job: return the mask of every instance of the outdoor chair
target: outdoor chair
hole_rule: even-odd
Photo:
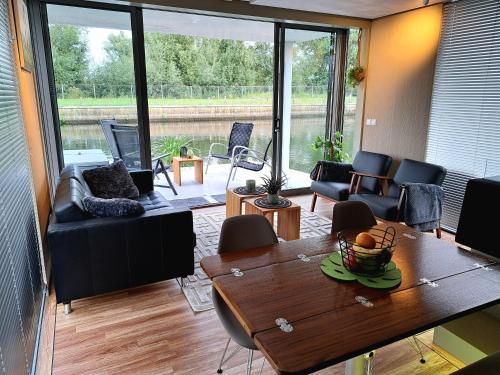
[[[378,194],[362,192],[357,189],[349,196],[349,200],[362,201],[369,205],[376,216],[382,219],[390,221],[401,221],[404,217],[404,211],[406,195],[406,188],[405,184],[415,183],[436,185],[441,187],[447,172],[443,167],[437,165],[409,159],[403,159],[392,180],[386,176],[376,176],[382,186],[382,195]],[[373,175],[368,175],[361,172],[354,172],[355,175],[362,179],[366,176],[373,178]],[[441,230],[437,227],[436,232],[437,237],[441,238]]]
[[[235,122],[232,126],[232,128],[229,139],[228,145],[220,143],[212,143],[210,146],[206,166],[205,174],[207,174],[209,165],[212,158],[216,158],[229,161],[233,163],[235,157],[242,151],[248,148],[254,124],[250,123],[243,123]],[[224,147],[225,151],[221,153],[214,153],[214,146]]]
[[[359,151],[356,155],[352,164],[329,161],[324,160],[318,162],[311,174],[312,183],[311,188],[313,194],[311,206],[311,212],[314,212],[316,201],[318,196],[333,201],[346,201],[351,193],[355,190],[373,194],[378,194],[380,190],[379,182],[376,177],[381,175],[385,176],[388,172],[392,162],[392,158],[387,155],[364,151]],[[358,172],[363,173],[363,179],[353,172]]]
[[[234,159],[232,163],[226,186],[226,190],[228,188],[231,178],[231,174],[233,181],[236,175],[237,168],[240,168],[256,172],[260,172],[264,167],[266,165],[272,168],[268,161],[269,153],[272,143],[272,138],[268,144],[266,148],[264,153],[260,152],[256,150],[246,148],[242,149]]]
[[[139,135],[137,126],[129,126],[119,125],[115,119],[99,120],[114,160],[123,160],[128,169],[134,170],[141,168]],[[156,184],[156,186],[172,189],[173,193],[177,196],[177,191],[173,185],[167,171],[168,166],[161,160],[171,154],[166,153],[152,158],[152,162],[153,180],[158,178],[158,174],[163,173],[169,186],[165,185]]]
[[[222,225],[220,239],[218,249],[219,254],[231,252],[235,252],[249,249],[273,245],[278,243],[278,239],[270,223],[264,216],[256,215],[243,215],[226,219]],[[242,347],[248,349],[247,375],[251,374],[253,358],[253,352],[258,349],[253,340],[246,332],[218,292],[212,287],[212,295],[215,309],[218,316],[226,331],[230,336],[225,347],[217,372],[222,374],[222,365],[239,351]],[[226,358],[226,354],[231,340],[234,340],[239,346]],[[260,372],[261,374],[264,360]]]

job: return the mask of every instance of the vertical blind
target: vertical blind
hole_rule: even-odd
[[[12,47],[12,35],[9,25],[9,16],[7,0],[0,0],[0,318],[1,322],[0,339],[0,374],[15,374],[30,373],[32,369],[42,294],[42,285],[39,252],[39,243],[28,154],[19,100],[17,80]]]
[[[426,157],[427,161],[442,165],[449,171],[443,185],[446,195],[442,225],[447,229],[456,230],[466,184],[470,178],[500,175],[500,0],[460,0],[444,6],[442,31],[436,66]]]

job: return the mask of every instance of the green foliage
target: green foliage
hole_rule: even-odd
[[[363,80],[365,75],[364,70],[364,68],[358,65],[349,69],[347,73],[347,80],[348,84],[352,87],[356,87]]]
[[[287,181],[285,177],[281,177],[272,175],[270,176],[266,176],[262,177],[263,182],[261,186],[265,189],[266,193],[271,195],[278,194],[285,185]]]
[[[153,156],[158,156],[164,154],[169,154],[162,159],[168,164],[172,164],[172,158],[179,155],[180,149],[183,146],[187,146],[193,140],[185,137],[175,136],[167,136],[153,142],[152,145]],[[193,153],[197,151],[193,149]]]
[[[75,85],[84,83],[87,79],[89,62],[87,56],[88,48],[87,33],[86,29],[80,27],[64,25],[50,25],[50,37],[54,71],[55,77],[57,83],[63,83],[67,85]]]
[[[349,159],[349,155],[344,149],[343,136],[338,130],[335,134],[335,139],[333,143],[331,139],[323,139],[319,136],[317,137],[312,145],[313,150],[318,150],[323,149],[326,155],[326,160],[338,162],[342,162]]]
[[[292,84],[295,85],[309,86],[318,85],[327,85],[328,81],[328,77],[330,54],[330,48],[334,48],[331,44],[331,40],[329,36],[318,39],[294,43],[293,54],[293,71]]]

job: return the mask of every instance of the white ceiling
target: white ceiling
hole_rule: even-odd
[[[370,19],[373,19],[393,14],[418,8],[423,6],[423,0],[254,0],[251,4],[291,9],[347,16]],[[443,2],[446,0],[430,0],[429,5]]]

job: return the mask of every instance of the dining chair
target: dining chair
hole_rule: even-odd
[[[336,236],[338,232],[346,229],[367,228],[376,225],[377,223],[375,216],[371,208],[365,202],[359,201],[343,201],[335,204],[333,208],[332,225],[331,233]],[[419,354],[421,363],[425,363],[425,359],[419,343],[414,335],[407,339],[410,345]],[[369,362],[373,357],[367,357]]]
[[[278,240],[276,235],[271,225],[265,217],[258,215],[243,215],[226,219],[222,225],[220,239],[218,249],[218,253],[220,254],[245,250],[277,244]],[[253,352],[258,349],[253,340],[246,332],[217,291],[212,287],[212,296],[215,310],[221,322],[229,336],[217,372],[219,374],[223,372],[222,366],[242,348],[248,349],[247,369],[246,374],[251,375],[253,359]],[[231,341],[235,341],[239,346],[226,358],[226,354]],[[260,372],[261,374],[264,363],[264,359]]]

